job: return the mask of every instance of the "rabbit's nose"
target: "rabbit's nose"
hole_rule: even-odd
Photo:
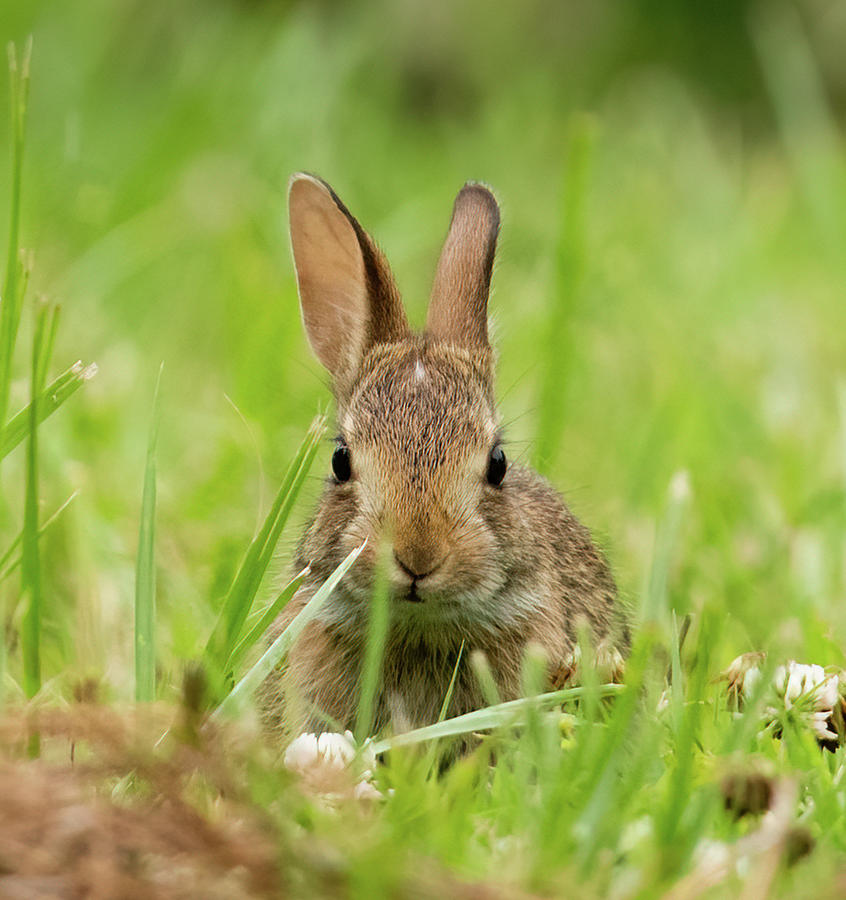
[[[395,549],[394,552],[394,558],[399,568],[415,581],[421,580],[432,574],[440,568],[445,558],[443,557],[436,561],[424,554],[409,554],[407,560],[404,560]]]

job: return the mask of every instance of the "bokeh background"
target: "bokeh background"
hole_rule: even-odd
[[[842,127],[846,110],[846,6],[836,0],[682,3],[666,0],[384,3],[91,0],[0,0],[0,41],[35,40],[24,191],[23,244],[36,253],[30,296],[46,295],[64,306],[55,364],[97,361],[100,374],[42,428],[44,516],[75,490],[80,494],[45,538],[46,617],[45,672],[60,693],[68,675],[102,674],[116,696],[130,696],[133,580],[145,446],[156,373],[164,360],[157,550],[162,667],[176,670],[202,646],[237,561],[315,411],[330,408],[326,381],[301,332],[286,224],[286,181],[303,168],[326,178],[387,251],[414,321],[422,324],[433,270],[456,191],[468,178],[489,182],[502,200],[503,229],[491,306],[500,356],[499,390],[511,457],[532,461],[557,484],[606,546],[625,594],[636,608],[649,575],[674,473],[687,471],[690,489],[671,569],[669,603],[682,614],[711,607],[724,617],[730,653],[763,647],[842,664],[846,625],[846,165]],[[3,465],[4,545],[21,526],[22,461],[14,456]],[[8,110],[4,93],[0,113],[0,174],[8,171]],[[25,353],[17,361],[16,405],[26,402]],[[328,444],[308,487],[312,499],[330,460]],[[0,176],[0,209],[8,208],[8,179]],[[280,562],[297,536],[291,528]]]

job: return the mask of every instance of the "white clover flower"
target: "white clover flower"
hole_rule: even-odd
[[[301,733],[286,749],[284,763],[286,767],[301,774],[312,767],[317,766],[343,771],[355,759],[356,749],[352,733],[348,730],[344,734],[334,733],[322,733],[318,735],[311,733]]]
[[[840,698],[839,678],[836,674],[827,676],[823,667],[815,664],[807,665],[791,660],[786,665],[778,666],[774,674],[773,682],[777,695],[782,699],[787,710],[801,697],[812,698],[815,710],[831,711]]]
[[[760,669],[756,667],[751,667],[742,675],[742,684],[741,691],[746,699],[753,694],[761,678],[761,673]]]
[[[357,800],[379,800],[383,798],[382,794],[373,784],[364,780],[357,783],[353,791],[353,797]]]
[[[318,754],[324,762],[339,768],[344,768],[354,759],[356,750],[353,735],[349,730],[343,734],[333,733],[322,733],[317,739]]]
[[[838,741],[838,734],[831,729],[831,713],[827,710],[817,711],[812,714],[811,725],[817,739],[828,742],[829,741]]]
[[[370,742],[365,742],[361,747],[357,747],[352,732],[347,731],[342,734],[328,732],[317,735],[313,733],[303,733],[293,740],[286,750],[284,757],[284,766],[302,777],[321,794],[336,796],[344,784],[353,785],[352,793],[355,798],[365,797],[370,798],[381,797],[380,793],[370,782],[376,766],[376,757]]]
[[[778,666],[773,673],[771,699],[765,710],[765,715],[769,723],[776,720],[781,710],[790,710],[798,705],[798,710],[805,716],[817,739],[822,742],[837,742],[839,738],[835,722],[840,720],[834,716],[846,711],[843,688],[846,683],[846,673],[841,671],[830,674],[821,665],[800,663],[790,659],[786,664]],[[760,664],[764,659],[764,654],[744,654],[732,662],[722,676],[729,682],[728,690],[730,698],[740,707],[755,693],[762,674]]]

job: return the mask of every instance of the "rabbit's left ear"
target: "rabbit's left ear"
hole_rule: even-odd
[[[499,207],[491,191],[478,183],[467,183],[456,198],[449,230],[439,261],[432,290],[426,330],[432,337],[473,350],[485,350],[489,348],[487,329],[487,308],[493,264],[500,222]]]

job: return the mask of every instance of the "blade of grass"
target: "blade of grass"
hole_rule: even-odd
[[[136,566],[135,611],[135,696],[136,702],[151,702],[155,700],[156,672],[155,622],[156,614],[155,531],[156,501],[156,448],[160,418],[160,387],[163,364],[159,370],[154,393],[153,406],[147,449]]]
[[[582,758],[585,769],[583,777],[582,805],[573,826],[580,843],[579,853],[585,872],[589,867],[590,861],[598,848],[599,827],[604,818],[611,814],[620,782],[618,773],[625,770],[625,762],[630,751],[630,736],[642,708],[644,692],[655,658],[655,643],[647,631],[640,633],[634,645],[626,667],[626,690],[616,702],[604,728],[596,734],[596,740],[588,730],[584,735],[590,742],[590,753]]]
[[[37,309],[32,348],[30,417],[27,453],[24,526],[22,534],[22,595],[25,605],[21,626],[21,645],[23,665],[23,686],[26,697],[33,698],[41,688],[42,589],[39,550],[38,445],[38,408],[37,399],[43,391],[43,385],[40,381],[47,369],[46,353],[49,348],[49,336],[55,316],[55,309],[40,303]],[[37,740],[32,749],[37,752]]]
[[[437,720],[437,724],[443,722],[446,718],[452,698],[464,650],[466,645],[466,640],[462,639],[450,681],[441,706]],[[426,770],[429,775],[434,771],[438,761],[439,744],[437,740],[433,740],[429,749]]]
[[[226,665],[227,669],[232,670],[236,668],[250,650],[263,636],[282,610],[300,587],[310,571],[308,565],[289,582],[261,615],[256,624],[240,642],[233,651]]]
[[[206,660],[217,672],[222,672],[235,647],[273,554],[280,535],[307,475],[326,427],[324,417],[319,416],[313,422],[285,476],[269,513],[260,532],[251,543],[224,601],[216,623],[206,647]]]
[[[37,404],[37,412],[39,425],[53,413],[87,381],[96,375],[97,371],[96,363],[85,367],[81,362],[77,362],[54,380],[42,393]],[[0,460],[6,456],[25,439],[28,433],[31,406],[27,406],[8,421],[0,434]]]
[[[500,704],[501,698],[492,669],[487,657],[483,651],[476,650],[471,653],[470,663],[483,697],[490,708]]]
[[[504,702],[378,741],[371,742],[372,749],[377,755],[398,747],[409,746],[431,740],[468,734],[477,731],[503,727],[514,727],[523,724],[527,712],[532,709],[551,708],[580,698],[585,691],[581,686],[546,693],[532,697]],[[619,684],[600,685],[600,696],[609,696],[626,692],[626,686]]]
[[[39,363],[39,367],[36,373],[36,379],[42,394],[47,381],[47,377],[49,370],[49,365],[52,358],[58,326],[61,315],[61,307],[57,304],[51,304],[49,319],[46,325],[43,348]]]
[[[673,609],[671,619],[671,638],[670,649],[671,653],[670,670],[670,682],[669,689],[674,733],[680,733],[684,707],[685,695],[684,676],[681,664],[681,638],[676,613]]]
[[[697,753],[699,749],[699,739],[706,708],[705,702],[707,687],[711,677],[711,652],[717,644],[720,625],[719,616],[709,613],[703,615],[694,658],[695,662],[688,678],[686,699],[679,729],[676,735],[672,765],[669,770],[665,797],[657,805],[655,819],[656,836],[663,847],[662,869],[668,873],[677,873],[688,862],[694,850],[696,835],[702,830],[696,825],[705,818],[716,797],[710,792],[695,794]]]
[[[21,562],[21,554],[12,559],[14,553],[24,539],[22,530],[16,537],[0,559],[0,585],[17,569]],[[40,539],[50,527],[78,495],[76,490],[41,526],[38,533]]]
[[[6,269],[0,293],[0,430],[4,425],[8,408],[14,351],[20,322],[26,280],[20,278],[19,239],[23,156],[31,47],[31,40],[26,43],[22,63],[19,68],[14,44],[8,44],[10,100],[11,166],[11,187]],[[0,622],[0,705],[2,705],[6,666],[6,648],[5,625],[7,612],[4,608]],[[37,751],[37,745],[33,744],[32,750]]]
[[[242,678],[211,716],[213,720],[235,717],[260,685],[287,654],[294,642],[306,626],[318,613],[339,582],[356,560],[366,546],[366,542],[350,552],[308,602],[305,606],[256,663]]]
[[[596,754],[603,737],[601,702],[599,692],[600,678],[597,670],[592,635],[587,627],[583,626],[578,631],[577,658],[574,659],[578,673],[578,679],[584,691],[579,703],[579,718],[582,724],[580,728],[579,739],[571,753],[572,764],[574,771],[586,773],[596,760]]]
[[[666,509],[657,533],[655,550],[647,588],[644,594],[644,602],[642,619],[644,623],[662,623],[666,621],[669,574],[678,541],[686,506],[691,494],[690,481],[687,471],[679,471],[674,474],[670,481]]]
[[[356,738],[360,741],[369,735],[373,726],[374,708],[380,680],[389,620],[388,592],[389,588],[387,579],[389,543],[386,541],[380,549],[370,604],[367,640],[361,674],[360,690],[355,731]]]
[[[547,470],[558,452],[566,396],[561,386],[568,384],[565,369],[573,355],[573,315],[578,302],[585,271],[585,207],[596,129],[592,118],[583,114],[574,117],[570,125],[564,172],[565,181],[561,204],[561,223],[556,255],[555,285],[546,341],[546,365],[541,367],[542,374],[533,457],[533,466],[541,471]]]
[[[10,85],[11,132],[12,140],[11,165],[11,193],[9,227],[5,274],[0,301],[0,426],[5,420],[8,407],[12,368],[12,361],[21,315],[23,299],[19,246],[22,175],[22,167],[29,82],[31,40],[25,44],[23,56],[19,63],[14,44],[8,46]]]
[[[453,694],[459,669],[466,643],[465,640],[462,640],[457,657],[449,685],[442,704],[437,721],[439,723],[445,720]]]

